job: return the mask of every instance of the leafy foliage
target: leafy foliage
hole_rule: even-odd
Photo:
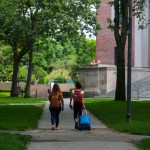
[[[0,44],[0,78],[3,82],[4,81],[11,79],[12,75],[12,60],[11,47],[7,45],[5,45],[1,43]]]
[[[61,76],[56,78],[53,80],[57,80],[59,84],[60,83],[66,83],[66,79],[63,77]]]
[[[133,3],[134,4],[133,7],[133,15],[137,17],[138,19],[138,27],[139,29],[143,29],[146,28],[149,23],[149,20],[146,19],[145,9],[147,8],[146,1],[147,0],[134,0]]]
[[[96,34],[96,33],[99,28],[99,26],[96,21],[96,9],[99,4],[99,0],[90,0],[86,1],[80,0],[81,1],[59,0],[55,1],[51,0],[23,0],[25,1],[16,0],[12,1],[10,0],[0,2],[0,36],[1,40],[4,40],[7,44],[11,46],[13,51],[13,58],[14,64],[12,80],[13,80],[12,88],[11,92],[11,96],[16,96],[17,94],[16,89],[17,91],[17,77],[18,75],[20,62],[24,55],[30,52],[29,67],[27,82],[26,93],[29,93],[29,85],[31,78],[32,69],[31,67],[32,59],[33,47],[38,39],[46,39],[47,37],[53,39],[58,42],[65,43],[69,39],[73,40],[82,35],[86,33]],[[40,58],[40,66],[46,68],[47,62],[42,58],[43,54],[36,54],[38,61]],[[62,55],[62,49],[58,47],[59,53],[55,53],[56,59]],[[54,53],[50,54],[54,55]]]
[[[24,80],[25,81],[27,77],[27,66],[26,65],[21,67],[20,68],[19,73],[18,76],[19,74],[19,79]]]
[[[143,29],[147,27],[150,22],[149,21],[146,17],[145,10],[148,6],[147,5],[146,0],[133,0],[133,6],[132,8],[133,16],[136,16],[138,19],[138,27],[139,29]],[[107,19],[109,20],[107,20],[109,24],[108,29],[109,27],[112,31],[114,28],[114,21],[109,18]],[[110,4],[108,5],[113,6],[114,4],[114,0],[111,1],[107,3]],[[120,0],[116,0],[120,3],[122,2]]]
[[[92,39],[90,40],[83,37],[80,38],[80,39],[73,42],[74,47],[76,47],[76,62],[73,66],[71,70],[70,76],[71,76],[73,80],[78,80],[78,75],[77,70],[78,72],[79,67],[84,67],[86,65],[90,64],[92,60],[95,60],[96,56],[96,40]]]
[[[37,80],[39,84],[44,83],[46,83],[45,77],[47,74],[47,72],[41,67],[35,65],[34,68],[33,73],[33,75],[32,82],[35,78]]]
[[[70,71],[66,70],[60,68],[58,69],[54,69],[51,73],[46,76],[47,81],[46,79],[47,83],[48,83],[50,79],[56,79],[61,77],[62,78],[67,79],[65,80],[70,79],[69,72]]]
[[[46,75],[44,82],[48,83],[49,80],[58,77],[64,77],[65,79],[69,79],[74,78],[77,74],[77,69],[82,66],[89,64],[96,56],[95,57],[96,42],[93,38],[91,40],[83,38],[84,39],[79,39],[78,41],[74,42],[69,41],[69,40],[64,43],[57,42],[53,40],[48,39],[44,41],[39,41],[39,46],[38,43],[35,47],[35,49],[33,59],[33,71],[32,80],[36,79],[40,80],[41,77],[36,73],[38,70],[37,66],[43,69],[47,74],[43,74],[43,79],[45,75]],[[73,74],[73,68],[77,68],[74,71],[75,75],[71,75]]]

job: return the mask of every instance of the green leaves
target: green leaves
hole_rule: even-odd
[[[137,1],[134,0],[133,3],[134,4],[133,7],[133,15],[137,17],[139,19],[138,22],[138,27],[139,29],[143,29],[146,28],[149,23],[149,21],[146,17],[145,10],[147,7],[147,5],[146,0],[135,0]]]
[[[7,80],[11,78],[12,72],[12,59],[11,50],[12,50],[10,46],[6,46],[1,43],[0,44],[0,80]]]
[[[84,30],[93,34],[96,34],[98,27],[96,20],[96,8],[99,4],[99,0],[78,1],[64,0],[47,1],[47,0],[40,1],[40,0],[21,1],[17,0],[13,1],[9,0],[7,1],[3,1],[0,5],[0,31],[2,39],[6,40],[10,45],[14,39],[19,42],[23,44],[22,42],[26,42],[34,36],[35,38],[48,35],[57,40],[61,40],[67,37],[72,38],[76,35],[81,34],[79,33],[86,34],[82,31]]]
[[[99,28],[96,19],[96,9],[99,4],[99,0],[54,0],[21,0],[3,0],[0,4],[0,38],[7,44],[11,46],[13,51],[12,54],[15,58],[14,57],[14,61],[20,62],[23,56],[26,55],[33,42],[34,48],[34,58],[33,62],[37,65],[45,69],[50,70],[49,68],[53,68],[57,61],[55,60],[59,59],[61,61],[57,65],[68,64],[64,65],[64,69],[70,68],[72,64],[76,64],[77,54],[83,54],[86,59],[87,53],[77,52],[79,47],[72,45],[72,41],[79,40],[80,35],[86,35],[84,34],[89,33],[94,36]],[[49,46],[47,42],[47,44],[39,43],[39,47],[43,49],[43,51],[36,47],[36,43],[37,39],[41,39],[46,41],[48,38],[53,40],[53,43],[55,40],[55,44],[50,43]],[[79,48],[84,49],[82,43]],[[67,42],[71,40],[71,43]],[[80,64],[81,60],[78,63]],[[86,61],[86,63],[90,60]]]

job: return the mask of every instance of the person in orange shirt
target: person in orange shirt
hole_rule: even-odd
[[[62,109],[63,112],[64,108],[64,104],[63,95],[58,84],[55,83],[52,90],[49,94],[48,98],[50,103],[49,109],[51,114],[51,118],[52,130],[57,129],[58,129],[59,121],[59,115]]]

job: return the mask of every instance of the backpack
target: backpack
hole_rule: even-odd
[[[60,94],[58,92],[57,94],[51,93],[49,97],[50,97],[50,107],[59,107],[60,105]]]
[[[74,103],[80,103],[81,105],[82,101],[82,97],[81,90],[75,90],[74,93]]]

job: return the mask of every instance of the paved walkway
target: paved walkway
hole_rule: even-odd
[[[32,135],[32,139],[29,145],[28,146],[28,150],[59,150],[57,149],[66,150],[137,150],[137,149],[133,143],[138,141],[147,136],[139,136],[131,135],[123,133],[115,132],[110,129],[107,128],[103,123],[98,120],[92,115],[90,114],[92,122],[92,127],[91,131],[79,131],[74,129],[73,113],[72,112],[69,108],[69,99],[65,99],[65,109],[62,113],[61,111],[60,120],[60,129],[58,130],[51,130],[50,118],[50,114],[48,108],[48,101],[45,105],[45,108],[42,116],[37,130],[25,131],[24,133]]]

